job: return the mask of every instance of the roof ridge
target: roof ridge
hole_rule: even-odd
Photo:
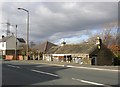
[[[2,42],[4,42],[8,40],[8,39],[12,37],[13,36],[7,36],[3,38],[2,37]],[[5,39],[5,40],[4,41],[4,39]]]
[[[48,41],[46,41],[45,44],[44,51],[46,52],[47,47],[48,43]]]

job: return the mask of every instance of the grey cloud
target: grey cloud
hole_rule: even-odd
[[[10,3],[4,3],[3,6],[3,15],[5,20],[7,20],[6,18],[8,17],[13,24],[17,23],[19,27],[19,28],[18,32],[21,37],[22,34],[25,39],[26,25],[25,21],[26,13],[24,12],[20,12],[16,9],[19,7],[22,7],[28,9],[30,12],[30,40],[36,41],[40,41],[45,39],[52,40],[52,41],[57,40],[61,38],[67,38],[79,35],[86,34],[85,30],[97,28],[101,25],[112,22],[117,20],[118,14],[118,4],[114,2],[81,2],[73,3],[55,2],[28,2],[16,3],[12,2]]]

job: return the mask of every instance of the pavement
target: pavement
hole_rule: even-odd
[[[72,63],[64,62],[58,62],[50,61],[36,60],[21,60],[21,62],[31,63],[36,64],[45,64],[57,66],[69,67],[74,68],[82,68],[86,69],[99,70],[112,71],[120,72],[120,67],[118,66],[101,66],[89,65],[85,64],[87,65],[84,64],[84,65],[74,63],[70,62]]]

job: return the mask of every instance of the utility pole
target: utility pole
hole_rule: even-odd
[[[7,25],[6,36],[9,36],[10,34],[10,26],[11,26],[10,22],[7,21],[6,23],[2,23],[2,24],[6,24]]]
[[[10,34],[10,25],[12,25],[8,22],[6,23],[7,25],[7,36],[11,35]]]
[[[15,25],[15,32],[16,30],[15,35],[15,57],[17,60],[17,25]]]

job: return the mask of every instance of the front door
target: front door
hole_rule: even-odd
[[[91,62],[92,65],[97,65],[97,57],[93,56],[95,57],[92,57]]]

